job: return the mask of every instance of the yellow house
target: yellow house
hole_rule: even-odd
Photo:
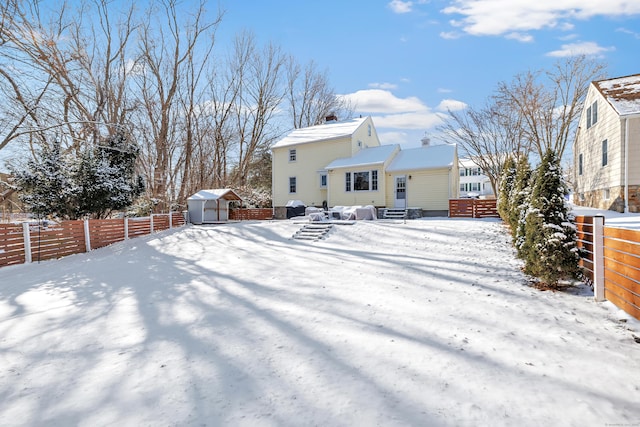
[[[362,149],[368,147],[378,147],[380,143],[374,126],[370,117],[341,121],[332,121],[325,124],[294,130],[275,144],[272,148],[272,202],[274,207],[284,207],[288,200],[301,200],[308,206],[322,206],[323,202],[328,202],[328,186],[326,166],[337,158],[350,157]]]
[[[578,205],[613,210],[620,212],[640,212],[640,126],[640,74],[592,82],[588,90],[573,149],[574,159],[574,203]]]
[[[289,200],[301,200],[306,206],[362,206],[371,205],[381,209],[396,209],[417,211],[421,215],[447,215],[449,198],[457,198],[459,181],[457,149],[455,145],[436,145],[402,150],[399,144],[380,145],[375,128],[370,117],[331,123],[295,130],[274,145],[272,149],[273,166],[272,171],[273,205],[276,209],[276,217],[284,217],[279,212]]]
[[[459,181],[459,165],[456,144],[443,144],[441,145],[428,145],[400,151],[386,170],[387,207],[400,208],[404,206],[410,208],[420,208],[425,216],[448,216],[449,199],[458,197]]]

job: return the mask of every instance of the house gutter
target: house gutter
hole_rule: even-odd
[[[624,213],[629,213],[629,186],[628,181],[629,167],[629,163],[628,159],[629,155],[629,119],[640,118],[640,113],[632,114],[621,116],[625,121],[625,147],[624,151],[625,155],[624,176],[624,198],[625,202],[624,209]]]

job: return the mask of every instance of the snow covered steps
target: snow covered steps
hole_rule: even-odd
[[[405,219],[407,216],[407,211],[404,209],[385,209],[385,210],[383,214],[383,218],[388,219]]]
[[[292,236],[293,239],[304,240],[318,240],[324,238],[327,233],[332,229],[333,225],[331,224],[317,224],[306,224]]]

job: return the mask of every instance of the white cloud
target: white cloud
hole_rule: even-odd
[[[555,28],[567,31],[573,28],[572,24],[566,21],[573,19],[587,19],[597,16],[608,16],[612,17],[629,16],[640,14],[640,2],[625,0],[609,0],[605,1],[595,0],[582,1],[576,0],[511,0],[507,1],[503,0],[451,0],[450,6],[443,9],[443,13],[451,15],[460,15],[461,19],[452,20],[451,24],[469,34],[481,36],[486,35],[502,35],[512,33],[520,33],[548,28]]]
[[[378,136],[382,144],[401,144],[405,143],[410,142],[410,138],[408,132],[396,131],[391,131],[387,132],[378,132]],[[374,120],[374,124],[376,124],[375,119]]]
[[[568,35],[561,37],[559,37],[559,40],[564,41],[576,40],[575,39],[579,36],[576,34],[568,34]]]
[[[466,109],[468,105],[461,101],[450,99],[443,99],[440,103],[436,108],[441,111],[445,112],[448,111],[457,111]]]
[[[370,82],[369,87],[378,89],[387,90],[395,89],[398,87],[397,84],[390,83],[386,82],[382,83],[371,83]]]
[[[395,13],[400,14],[408,13],[412,11],[413,2],[411,1],[393,0],[388,3],[388,7]]]
[[[361,90],[351,94],[341,95],[347,99],[355,107],[357,111],[367,113],[401,113],[428,110],[428,108],[420,99],[416,97],[398,98],[389,91],[380,89],[369,89],[365,90]]]
[[[460,38],[462,34],[458,32],[453,31],[451,32],[440,32],[440,37],[444,39],[452,40]]]
[[[375,89],[368,89],[340,96],[345,98],[353,105],[356,112],[364,114],[372,114],[376,127],[381,128],[392,129],[395,133],[404,130],[424,130],[441,124],[446,114],[439,112],[435,112],[417,97],[399,98],[387,90]]]
[[[378,116],[372,117],[377,128],[389,128],[415,130],[425,130],[442,124],[447,116],[442,113],[436,113],[428,111],[422,111],[420,112],[413,112]]]
[[[511,39],[526,43],[531,42],[533,42],[534,38],[530,34],[515,32],[511,32],[513,33],[509,33],[505,36],[507,39]]]
[[[453,91],[453,90],[446,88],[438,88],[437,91],[439,93],[452,93]]]
[[[568,57],[580,55],[598,56],[606,52],[615,50],[615,47],[603,47],[594,42],[579,42],[577,43],[565,44],[561,46],[561,49],[549,52],[545,55],[552,57]]]
[[[624,28],[620,28],[616,29],[616,32],[619,32],[627,34],[632,36],[637,39],[640,39],[640,33]]]

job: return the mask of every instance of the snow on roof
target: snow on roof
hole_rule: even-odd
[[[640,74],[593,82],[596,87],[613,107],[621,116],[640,113]]]
[[[326,169],[363,166],[367,165],[384,163],[391,156],[401,148],[397,143],[392,145],[385,145],[365,148],[359,151],[351,157],[347,158],[343,158],[335,160],[326,166]]]
[[[387,169],[388,172],[392,172],[419,169],[432,169],[452,166],[455,160],[456,144],[440,144],[442,145],[423,146],[416,148],[408,149],[400,151]]]
[[[274,148],[332,139],[340,138],[352,135],[368,118],[367,117],[348,120],[333,122],[294,130],[276,143],[273,147]]]
[[[206,190],[201,190],[188,198],[187,200],[215,200],[221,198],[228,200],[241,200],[240,196],[239,196],[231,189],[204,189]],[[225,197],[229,195],[231,197]]]

